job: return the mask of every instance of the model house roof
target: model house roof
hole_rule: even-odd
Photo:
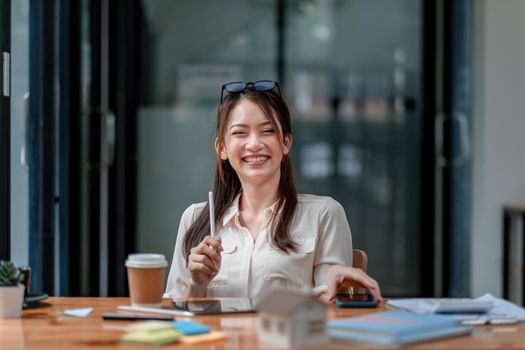
[[[313,302],[325,308],[325,305],[320,302],[313,296],[301,290],[295,290],[275,289],[260,299],[257,304],[256,309],[260,312],[262,312],[279,315],[290,315],[300,308],[300,306],[308,302]]]

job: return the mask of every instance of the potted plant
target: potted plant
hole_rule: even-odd
[[[21,314],[24,296],[24,286],[20,284],[22,276],[18,268],[10,261],[6,261],[0,260],[0,318],[18,318]]]

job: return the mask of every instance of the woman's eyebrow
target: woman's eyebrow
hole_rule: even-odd
[[[246,124],[239,123],[231,125],[229,129],[231,129],[235,127],[247,128],[250,127]],[[258,125],[259,127],[263,127],[268,125],[272,125],[273,124],[269,121],[264,121],[266,122],[263,122]]]
[[[239,124],[235,124],[231,125],[229,129],[232,129],[236,127],[241,127],[245,128],[248,127],[247,124],[243,124],[237,123]]]

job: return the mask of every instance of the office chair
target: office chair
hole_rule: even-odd
[[[353,249],[352,265],[354,268],[358,268],[362,270],[367,274],[368,258],[366,252],[362,250],[358,249]],[[365,293],[365,289],[363,288],[357,287],[353,287],[353,292],[357,294],[361,294]]]
[[[366,273],[367,273],[368,259],[367,254],[363,250],[357,249],[353,249],[352,265],[354,268],[358,268],[362,270]]]

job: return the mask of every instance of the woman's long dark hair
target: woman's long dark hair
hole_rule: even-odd
[[[216,135],[223,146],[229,116],[234,107],[244,98],[258,105],[268,118],[275,130],[283,130],[279,135],[282,146],[286,135],[291,135],[291,119],[288,107],[280,95],[273,91],[258,91],[248,88],[242,92],[228,94],[218,108],[216,126]],[[291,237],[290,230],[297,205],[297,193],[291,160],[289,154],[283,155],[280,168],[281,173],[278,190],[278,200],[270,225],[271,244],[283,252],[296,251],[298,245]],[[217,155],[217,167],[212,190],[214,194],[214,201],[216,223],[221,222],[224,215],[242,189],[240,181],[235,171],[231,166],[228,160],[221,160],[219,151]],[[209,216],[209,205],[208,203],[189,228],[184,239],[183,253],[187,260],[191,249],[196,246],[210,233]]]

